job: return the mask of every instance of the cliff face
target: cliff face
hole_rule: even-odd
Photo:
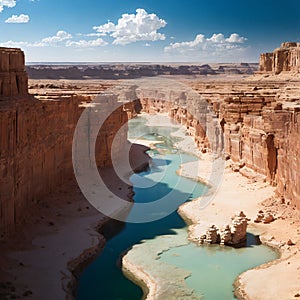
[[[293,206],[300,208],[300,171],[299,156],[300,150],[299,105],[295,103],[292,94],[290,99],[283,91],[294,89],[284,83],[248,81],[232,83],[218,81],[207,83],[190,83],[193,89],[197,91],[200,97],[185,92],[177,93],[173,91],[168,93],[164,88],[162,93],[153,87],[151,91],[144,90],[139,96],[143,111],[147,113],[169,113],[170,117],[186,127],[189,134],[193,136],[198,147],[204,152],[212,150],[216,151],[224,149],[224,155],[233,161],[233,169],[250,178],[255,179],[254,171],[260,174],[271,184],[277,187],[277,193]],[[208,107],[200,107],[203,103],[201,98],[208,102]]]
[[[298,158],[299,150],[299,141],[300,135],[298,123],[299,121],[299,108],[282,109],[282,105],[278,105],[273,101],[270,106],[266,104],[258,115],[253,114],[253,111],[249,112],[242,118],[241,122],[233,122],[227,119],[225,127],[225,139],[226,151],[230,156],[232,160],[253,170],[265,176],[267,181],[276,186],[278,194],[294,205],[300,208],[299,198],[299,187],[300,183],[299,178],[299,162]],[[243,168],[239,172],[244,173]]]
[[[273,53],[265,53],[261,54],[260,59],[260,66],[259,68],[261,72],[272,72],[278,74],[284,71],[289,72],[300,72],[300,43],[290,42],[286,42],[282,43],[280,48],[275,49]]]
[[[76,120],[79,114],[78,102],[81,99],[73,98],[60,102],[59,101],[47,102],[42,103],[33,99],[20,98],[15,101],[7,101],[5,106],[0,100],[0,129],[1,133],[0,146],[1,151],[0,156],[1,160],[0,183],[1,223],[1,234],[5,234],[13,230],[15,224],[21,221],[31,204],[36,202],[43,196],[50,192],[66,180],[72,175],[72,166],[71,155],[72,137]]]
[[[27,76],[24,70],[24,53],[18,49],[1,49],[0,51],[0,65],[1,71],[0,80],[1,84],[0,107],[0,232],[2,237],[13,231],[17,223],[21,222],[32,205],[66,181],[74,178],[72,159],[72,144],[74,131],[78,120],[84,108],[79,104],[91,101],[90,96],[78,95],[54,95],[38,100],[27,93]],[[99,134],[96,146],[97,162],[100,167],[111,166],[110,152],[113,138],[119,127],[128,122],[127,114],[121,105],[119,110],[109,116]],[[119,152],[128,138],[123,133],[120,140],[116,142]],[[103,110],[108,104],[103,102],[102,106]]]
[[[139,91],[138,96],[143,112],[151,114],[164,113],[168,113],[170,117],[178,123],[186,127],[188,134],[193,136],[196,144],[203,152],[212,151],[221,154],[223,142],[223,136],[220,129],[221,128],[216,115],[213,112],[213,110],[205,99],[201,98],[200,95],[183,85],[172,88],[172,84],[168,87],[160,86],[158,82],[149,88],[142,87],[140,93]]]
[[[28,95],[28,83],[27,85],[28,79],[27,74],[25,71],[25,64],[24,53],[19,49],[0,48],[0,71],[1,75],[0,82],[0,98],[7,97],[23,95]]]
[[[278,194],[289,200],[300,209],[300,165],[299,161],[300,153],[300,128],[299,124],[300,120],[300,108],[291,111],[285,112],[285,120],[284,125],[286,133],[278,143],[278,173],[277,188]]]

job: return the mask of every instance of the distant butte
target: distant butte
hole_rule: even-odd
[[[280,47],[274,50],[274,52],[261,54],[260,59],[259,71],[263,72],[269,72],[279,74],[282,72],[296,72],[296,73],[300,71],[300,42],[286,42],[282,43]]]
[[[23,95],[28,95],[28,89],[27,84],[28,78],[27,74],[25,70],[24,60],[24,53],[19,49],[10,48],[6,48],[0,47],[0,74],[1,72],[0,79],[1,79],[0,84],[0,95],[3,97],[7,97]]]

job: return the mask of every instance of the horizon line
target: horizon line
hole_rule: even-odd
[[[102,61],[104,62],[98,61],[27,61],[24,65],[30,64],[34,65],[41,64],[55,64],[59,65],[64,64],[161,64],[159,65],[166,64],[188,64],[186,65],[195,64],[199,64],[203,65],[208,64],[206,65],[213,64],[240,64],[244,63],[253,64],[259,64],[259,62],[257,61],[251,61],[231,62],[203,62],[195,61],[191,62],[183,61],[169,61],[156,62],[150,61],[152,62],[146,61]]]

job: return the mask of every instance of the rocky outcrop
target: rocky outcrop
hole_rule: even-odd
[[[278,74],[284,71],[287,72],[300,72],[300,43],[292,42],[286,42],[282,43],[280,48],[275,49],[273,53],[265,53],[261,54],[260,59],[260,65],[259,70],[262,72],[272,72]]]
[[[214,225],[212,225],[207,229],[205,234],[200,237],[199,242],[201,244],[217,244],[234,246],[238,246],[245,242],[246,240],[247,222],[247,218],[243,212],[239,212],[232,217],[231,225],[228,224],[219,229]]]
[[[274,221],[275,220],[274,215],[270,212],[265,212],[261,210],[260,210],[257,215],[256,219],[254,221],[255,223],[259,223],[261,222],[265,224],[268,224]]]
[[[25,64],[24,53],[20,49],[8,48],[0,48],[0,101],[2,97],[20,96],[27,95],[28,91],[27,80],[28,82],[27,74],[25,71]]]

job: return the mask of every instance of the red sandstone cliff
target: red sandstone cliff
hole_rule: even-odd
[[[44,100],[39,100],[28,94],[27,77],[24,65],[24,53],[18,49],[10,49],[0,48],[0,66],[1,70],[0,79],[1,84],[0,97],[0,232],[1,238],[13,231],[16,224],[21,222],[33,205],[46,195],[57,188],[61,184],[74,177],[72,161],[72,144],[74,131],[78,120],[84,108],[80,103],[92,101],[89,96],[71,94],[48,97]],[[128,121],[128,115],[122,105],[118,110],[110,115],[99,133],[96,146],[96,157],[99,167],[111,166],[110,152],[114,136],[119,128]],[[121,150],[127,140],[127,136],[123,134],[118,142],[119,147]],[[105,109],[108,103],[103,103],[101,107]]]
[[[0,71],[1,75],[0,80],[0,98],[13,96],[28,95],[28,79],[27,75],[25,71],[25,64],[24,53],[19,49],[0,48]]]
[[[272,72],[278,74],[284,71],[289,72],[300,72],[300,43],[292,42],[286,42],[282,43],[280,48],[275,49],[273,53],[265,53],[261,54],[260,59],[260,66],[259,68],[261,72]]]
[[[300,116],[300,107],[292,96],[288,97],[282,93],[285,89],[292,90],[291,86],[286,87],[286,83],[247,81],[232,83],[211,80],[210,84],[203,82],[191,84],[201,97],[191,96],[191,94],[184,92],[177,94],[173,91],[168,93],[165,88],[163,93],[151,87],[151,92],[140,93],[140,101],[144,111],[148,113],[157,113],[161,112],[168,113],[175,120],[186,127],[189,134],[193,136],[199,148],[203,151],[215,150],[219,147],[223,148],[225,156],[233,161],[233,168],[248,177],[254,176],[252,170],[262,175],[271,184],[277,187],[278,195],[284,197],[286,202],[300,208],[300,163],[299,159],[300,147],[300,130],[299,126]],[[202,98],[206,99],[208,106],[204,112]],[[222,132],[216,131],[216,124],[220,125]],[[210,107],[218,118],[208,112]],[[202,117],[198,112],[203,111]],[[211,138],[206,138],[209,133]],[[204,118],[204,122],[198,121]]]

